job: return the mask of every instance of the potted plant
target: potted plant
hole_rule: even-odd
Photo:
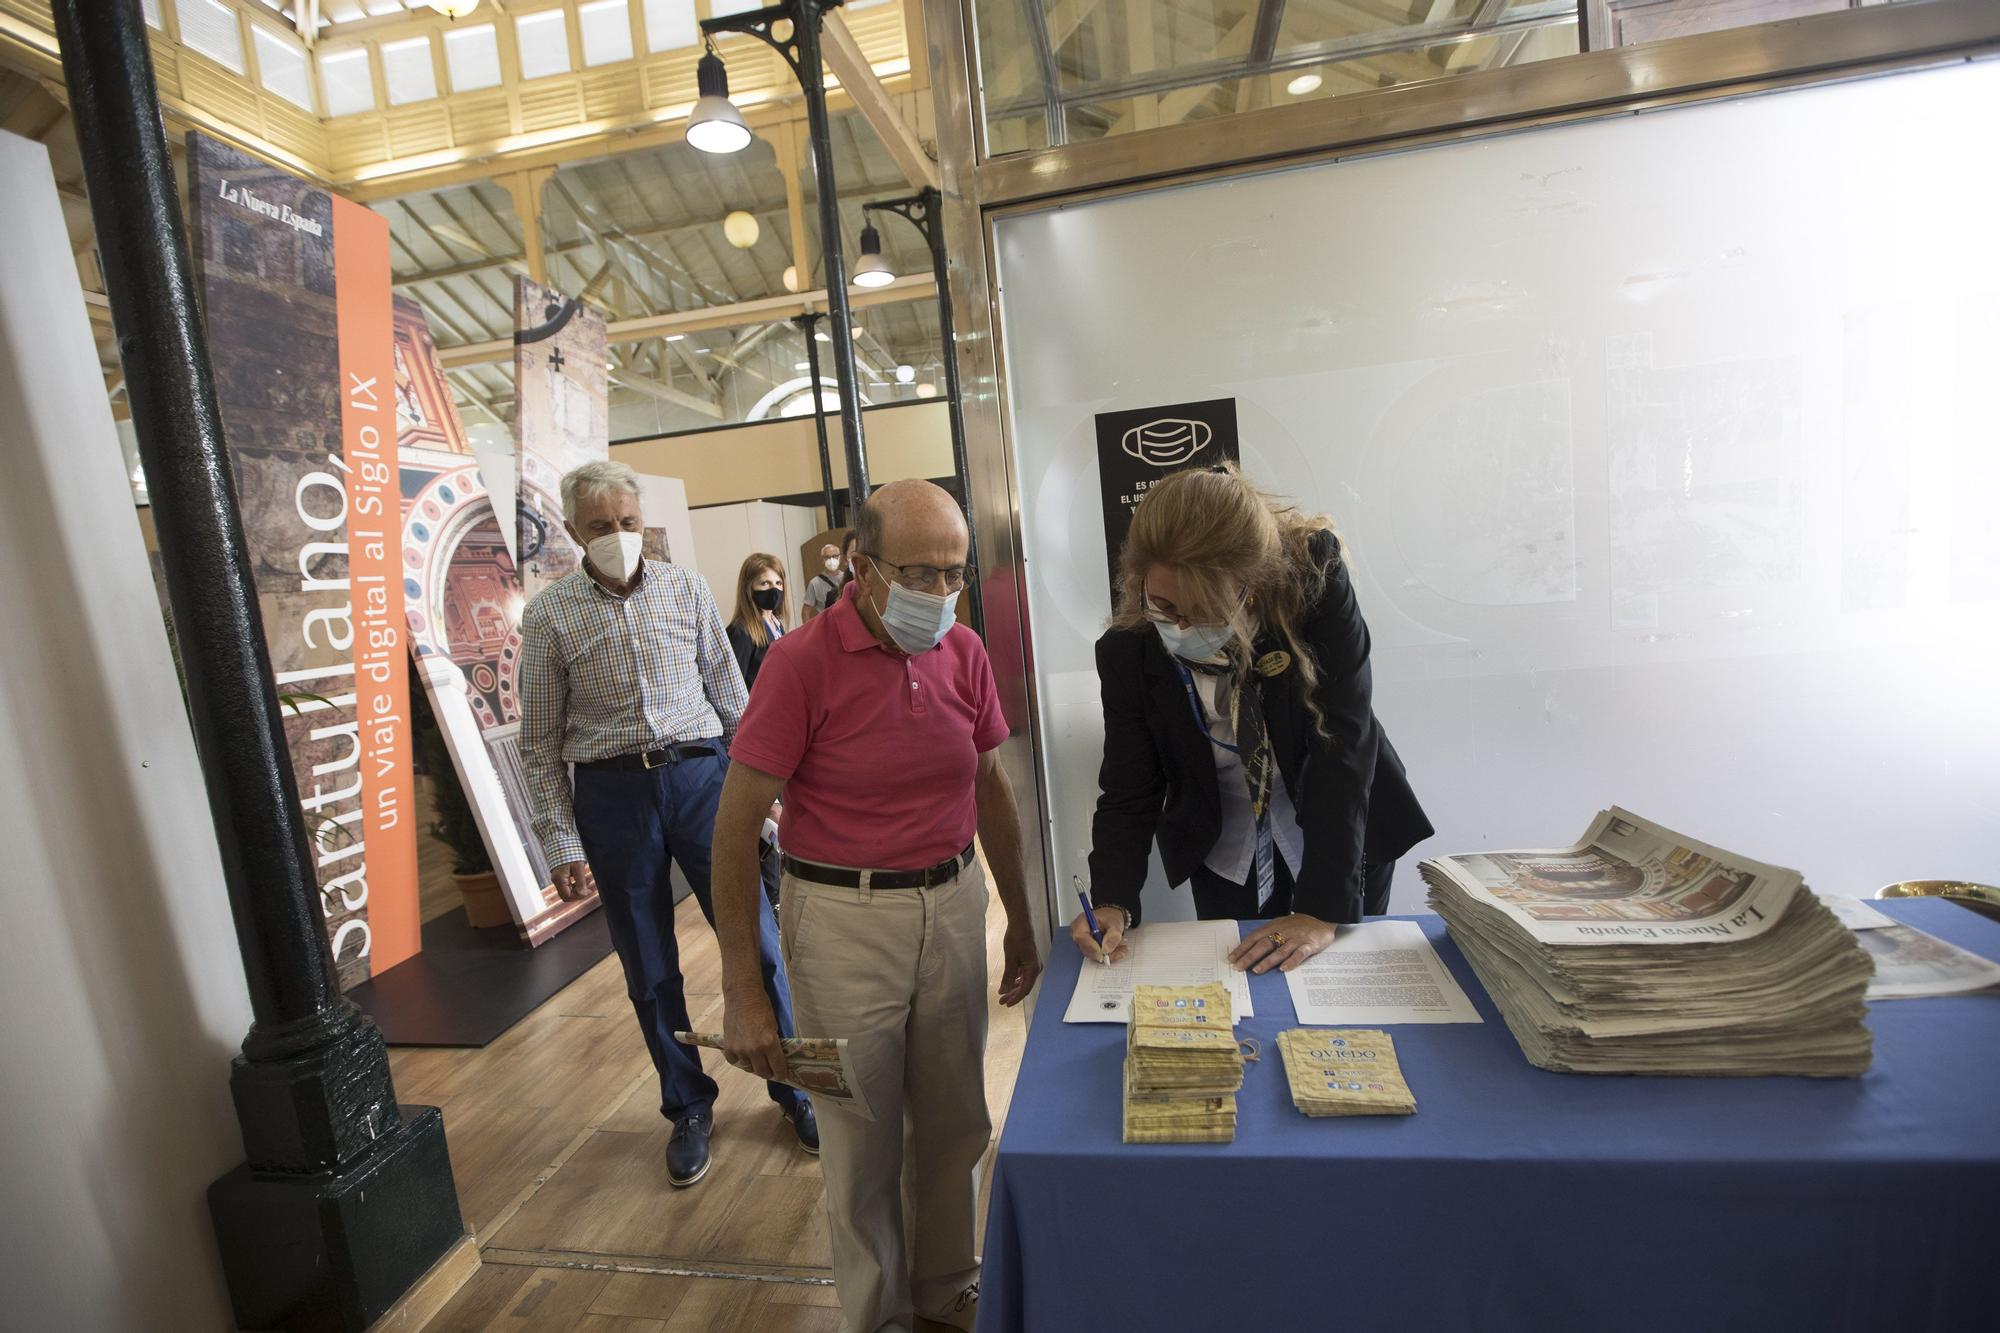
[[[512,919],[473,810],[460,783],[442,731],[434,719],[426,719],[419,732],[419,750],[426,773],[431,778],[435,819],[429,831],[449,848],[453,858],[453,878],[461,893],[469,925],[479,929],[509,925]]]

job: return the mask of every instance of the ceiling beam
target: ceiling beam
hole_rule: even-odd
[[[825,310],[829,294],[822,289],[742,302],[733,305],[662,314],[611,322],[607,327],[607,340],[612,343],[634,342],[669,334],[738,327],[760,322],[788,319],[811,310]],[[904,276],[883,287],[853,290],[849,304],[855,308],[936,297],[936,284],[931,274]],[[506,360],[513,355],[513,343],[511,337],[438,350],[440,363],[448,369]]]
[[[718,420],[725,415],[723,407],[716,401],[698,396],[659,382],[631,369],[618,369],[610,372],[609,378],[614,385],[656,400],[681,407]]]
[[[610,152],[629,153],[684,143],[688,107],[674,107],[589,122],[564,130],[516,134],[378,163],[330,183],[346,197],[365,203],[425,190],[492,180],[507,172],[600,159]],[[804,124],[804,111],[797,99],[772,97],[769,101],[738,103],[752,132],[767,136],[780,123]],[[844,86],[827,91],[828,114],[833,117],[857,108],[855,100]],[[886,88],[907,89],[908,76],[892,65],[886,67]]]
[[[895,105],[839,12],[827,13],[823,26],[823,60],[875,131],[909,183],[916,188],[942,189],[938,167]]]
[[[773,140],[777,164],[786,188],[786,206],[789,229],[789,244],[796,283],[801,289],[814,283],[815,272],[808,245],[806,221],[801,176],[801,157],[802,139],[793,124],[782,125]]]

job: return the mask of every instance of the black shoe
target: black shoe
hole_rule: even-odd
[[[802,1151],[817,1156],[820,1152],[820,1141],[815,1112],[809,1099],[802,1096],[795,1100],[791,1108],[782,1113],[790,1120]]]
[[[710,1139],[712,1120],[708,1113],[692,1113],[677,1122],[666,1149],[666,1158],[670,1182],[675,1188],[686,1188],[699,1182],[707,1173],[711,1164]]]

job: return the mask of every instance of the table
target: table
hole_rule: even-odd
[[[1861,1080],[1633,1078],[1558,1074],[1530,1067],[1439,919],[1420,917],[1426,933],[1481,1012],[1481,1025],[1400,1025],[1391,1030],[1420,1111],[1414,1116],[1310,1120],[1292,1108],[1274,1035],[1297,1022],[1281,976],[1253,977],[1254,1016],[1237,1027],[1265,1044],[1239,1095],[1239,1135],[1232,1145],[1128,1145],[1121,1143],[1120,1078],[1124,1027],[1061,1022],[1082,957],[1063,937],[1055,941],[995,1163],[981,1286],[979,1332],[1342,1330],[1700,1330],[1967,1330],[2000,1328],[2000,995],[1872,1003],[1874,1066]],[[1940,899],[1877,903],[1886,913],[1990,958],[2000,958],[2000,925]]]

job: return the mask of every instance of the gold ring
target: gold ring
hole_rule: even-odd
[[[1274,932],[1268,938],[1270,942],[1273,946],[1281,946],[1284,942],[1285,937],[1282,933]]]

